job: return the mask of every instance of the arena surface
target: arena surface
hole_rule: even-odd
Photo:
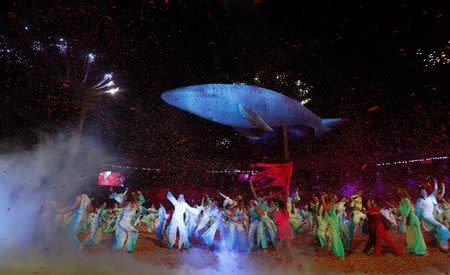
[[[431,242],[431,238],[426,236],[429,254],[423,257],[406,255],[406,245],[404,237],[396,233],[392,233],[394,241],[400,246],[405,253],[403,256],[396,256],[385,248],[381,257],[369,256],[361,253],[366,240],[363,236],[354,242],[356,250],[352,253],[346,251],[347,255],[344,259],[338,259],[331,255],[327,249],[321,250],[308,234],[301,234],[295,242],[294,249],[295,258],[293,263],[276,262],[274,249],[270,249],[266,252],[257,249],[249,253],[239,253],[223,252],[205,247],[194,240],[191,249],[181,252],[175,249],[169,249],[158,244],[153,234],[145,232],[145,228],[141,227],[139,239],[134,253],[130,254],[126,252],[111,252],[112,236],[107,234],[103,243],[97,246],[86,248],[82,251],[60,251],[49,256],[43,256],[37,252],[22,259],[11,260],[8,269],[3,269],[1,274],[300,274],[437,274],[449,274],[450,268],[450,253],[440,253]],[[85,237],[86,233],[80,237]]]

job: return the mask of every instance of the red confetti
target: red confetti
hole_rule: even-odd
[[[62,86],[67,89],[70,88],[70,84],[66,83],[63,83]]]
[[[114,20],[109,16],[105,16],[106,19],[112,22]]]
[[[8,12],[7,14],[8,18],[16,19],[16,13],[14,12]]]
[[[361,170],[365,170],[368,166],[368,163],[364,163],[361,168]]]
[[[375,111],[379,109],[379,106],[374,106],[369,108],[368,109],[369,112]]]
[[[417,94],[414,92],[410,94],[410,97],[413,97]]]
[[[254,0],[254,4],[257,5],[255,4],[260,4],[264,3],[264,0]]]
[[[133,106],[129,107],[129,110],[134,111],[138,110],[137,109],[137,107],[136,106]]]

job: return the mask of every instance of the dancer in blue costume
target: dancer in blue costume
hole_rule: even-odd
[[[258,201],[259,211],[260,218],[263,225],[265,231],[267,232],[267,236],[271,242],[274,247],[275,247],[276,243],[276,226],[273,221],[268,215],[269,211],[269,208],[266,201],[265,202],[263,198],[258,197],[254,188],[253,184],[251,180],[249,182],[252,193],[256,201],[257,200]]]
[[[168,242],[167,246],[170,248],[174,245],[176,240],[177,232],[179,233],[179,238],[178,247],[181,251],[183,244],[185,249],[189,249],[190,245],[188,238],[188,234],[186,226],[184,219],[184,215],[187,210],[193,214],[198,215],[200,211],[198,209],[191,207],[185,202],[184,195],[182,194],[179,195],[178,200],[173,196],[171,192],[167,192],[167,197],[174,206],[174,210],[171,221],[168,228]]]
[[[223,217],[222,218],[223,214],[222,212],[218,206],[216,201],[214,201],[211,208],[210,209],[210,216],[212,220],[212,222],[210,226],[202,235],[202,237],[204,241],[208,246],[212,246],[213,245],[217,230],[219,230],[221,240],[224,240],[226,235],[226,230]]]
[[[122,203],[120,204],[123,209],[117,221],[117,225],[114,236],[113,250],[117,251],[126,248],[127,252],[133,252],[138,238],[139,233],[138,232],[132,223],[132,219],[136,212],[139,207],[138,198],[136,194],[132,193],[130,194],[126,194]]]
[[[86,194],[82,194],[77,196],[76,200],[72,207],[66,210],[57,212],[60,214],[65,214],[72,211],[71,221],[68,230],[71,235],[73,242],[77,245],[81,247],[81,244],[78,235],[80,232],[80,227],[85,223],[88,216],[88,212],[91,211],[91,200]]]
[[[170,215],[166,214],[166,211],[163,205],[161,203],[160,206],[158,210],[158,222],[156,226],[155,231],[156,237],[158,241],[162,241],[163,239],[163,231],[166,224],[166,221],[169,216]]]
[[[263,223],[260,216],[264,215],[264,211],[259,207],[256,201],[251,201],[250,210],[249,209],[250,223],[248,233],[248,240],[250,248],[252,249],[255,247],[261,246],[262,249],[267,249],[268,245],[267,244],[267,239]]]
[[[208,196],[206,196],[207,200],[206,205],[202,199],[202,213],[198,224],[194,232],[194,236],[198,237],[199,233],[205,229],[210,222],[211,218],[211,207],[212,203]]]
[[[90,230],[91,228],[90,235],[83,241],[83,245],[86,246],[96,245],[100,243],[102,241],[103,235],[103,224],[105,220],[105,211],[106,203],[107,202],[103,203],[101,207],[97,209],[96,214],[95,212],[93,220],[91,223]]]
[[[442,224],[437,221],[433,213],[434,209],[437,204],[436,198],[438,190],[438,184],[436,180],[434,182],[434,191],[429,196],[425,188],[420,191],[420,197],[417,201],[416,206],[416,215],[422,222],[423,227],[428,231],[433,231],[440,248],[443,251],[448,251],[448,241],[450,237],[450,231]],[[442,192],[441,197],[443,197],[445,192],[445,185],[442,184]]]
[[[246,232],[243,225],[244,218],[243,213],[243,202],[242,198],[238,198],[237,200],[232,202],[227,212],[228,222],[227,234],[226,241],[226,248],[231,251],[237,243],[237,248],[241,251],[248,251],[249,247]]]

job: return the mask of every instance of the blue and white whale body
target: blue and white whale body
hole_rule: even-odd
[[[268,89],[248,85],[226,84],[202,84],[174,89],[163,93],[161,97],[166,103],[206,119],[235,128],[240,132],[252,138],[258,138],[249,133],[256,128],[265,131],[273,131],[273,127],[304,125],[314,128],[317,136],[329,131],[333,125],[341,123],[341,119],[322,119],[316,115],[307,108],[297,101],[286,96]]]

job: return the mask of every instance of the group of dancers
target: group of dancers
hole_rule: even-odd
[[[381,247],[384,242],[399,256],[402,250],[391,240],[390,231],[395,229],[406,235],[407,253],[418,255],[427,255],[427,248],[423,236],[424,232],[430,232],[435,239],[441,251],[448,251],[448,241],[450,237],[450,203],[444,199],[445,189],[443,184],[439,190],[436,180],[432,188],[423,188],[415,206],[405,188],[398,188],[398,201],[397,205],[389,204],[382,209],[374,198],[365,198],[361,189],[349,198],[338,199],[336,195],[325,192],[313,197],[309,203],[304,203],[296,192],[286,199],[265,199],[257,196],[252,184],[250,185],[254,198],[246,204],[241,196],[231,198],[221,193],[222,204],[205,196],[199,205],[189,206],[182,193],[176,198],[170,191],[166,194],[171,206],[168,212],[161,203],[157,210],[154,205],[145,208],[146,200],[141,192],[131,192],[127,189],[122,193],[116,193],[111,189],[110,200],[114,200],[114,207],[108,207],[106,202],[96,208],[92,207],[91,200],[86,194],[79,195],[72,206],[58,211],[56,217],[57,226],[70,233],[74,241],[80,248],[100,244],[104,234],[113,233],[113,250],[133,252],[139,237],[138,226],[145,227],[147,232],[154,233],[158,241],[170,248],[174,246],[182,251],[190,248],[190,240],[196,239],[209,247],[243,252],[258,249],[266,250],[271,246],[276,249],[277,259],[281,259],[279,255],[280,244],[285,243],[288,254],[288,261],[292,260],[291,240],[299,237],[300,233],[311,234],[317,242],[318,246],[328,250],[337,257],[344,257],[347,251],[352,249],[352,242],[357,235],[368,234],[368,240],[363,252],[369,254],[373,247],[375,256],[381,255]],[[79,235],[85,231],[90,234],[80,242]]]

